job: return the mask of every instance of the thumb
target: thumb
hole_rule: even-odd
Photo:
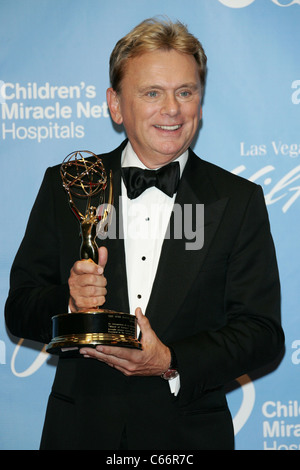
[[[141,308],[139,306],[135,311],[135,315],[137,319],[138,324],[141,331],[142,335],[146,333],[147,331],[151,329],[150,323],[148,319],[142,312]]]
[[[106,265],[108,257],[108,252],[106,247],[102,246],[103,247],[98,248],[98,265],[102,267],[104,269]]]

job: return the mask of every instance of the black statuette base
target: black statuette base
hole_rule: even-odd
[[[137,321],[135,316],[125,313],[112,311],[112,310],[101,309],[93,311],[73,313],[57,315],[52,318],[52,339],[46,348],[47,353],[58,355],[76,355],[80,347],[95,347],[98,345],[104,345],[142,349],[141,343],[137,339]]]

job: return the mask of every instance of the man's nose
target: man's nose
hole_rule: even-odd
[[[164,98],[161,109],[161,114],[166,114],[170,116],[176,116],[180,111],[180,105],[175,95],[173,94],[167,94]]]

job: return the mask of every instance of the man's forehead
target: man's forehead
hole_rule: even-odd
[[[171,51],[156,51],[142,54],[138,56],[128,59],[124,71],[124,78],[130,75],[130,79],[136,81],[141,80],[149,86],[162,84],[167,79],[168,82],[173,81],[179,81],[183,84],[197,85],[200,80],[198,65],[193,55],[179,53],[173,50]]]

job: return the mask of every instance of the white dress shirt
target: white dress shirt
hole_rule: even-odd
[[[172,210],[176,194],[171,198],[155,187],[149,188],[135,199],[130,200],[127,196],[126,188],[123,180],[121,191],[122,199],[123,222],[127,277],[130,313],[134,314],[136,308],[140,307],[143,313],[145,313],[151,292],[160,256],[162,246]],[[122,154],[122,167],[127,167],[132,166],[146,169],[135,153],[129,141]],[[180,384],[179,377],[169,381],[172,393],[178,394]],[[180,176],[181,176],[188,157],[188,150],[177,159],[180,165]]]

